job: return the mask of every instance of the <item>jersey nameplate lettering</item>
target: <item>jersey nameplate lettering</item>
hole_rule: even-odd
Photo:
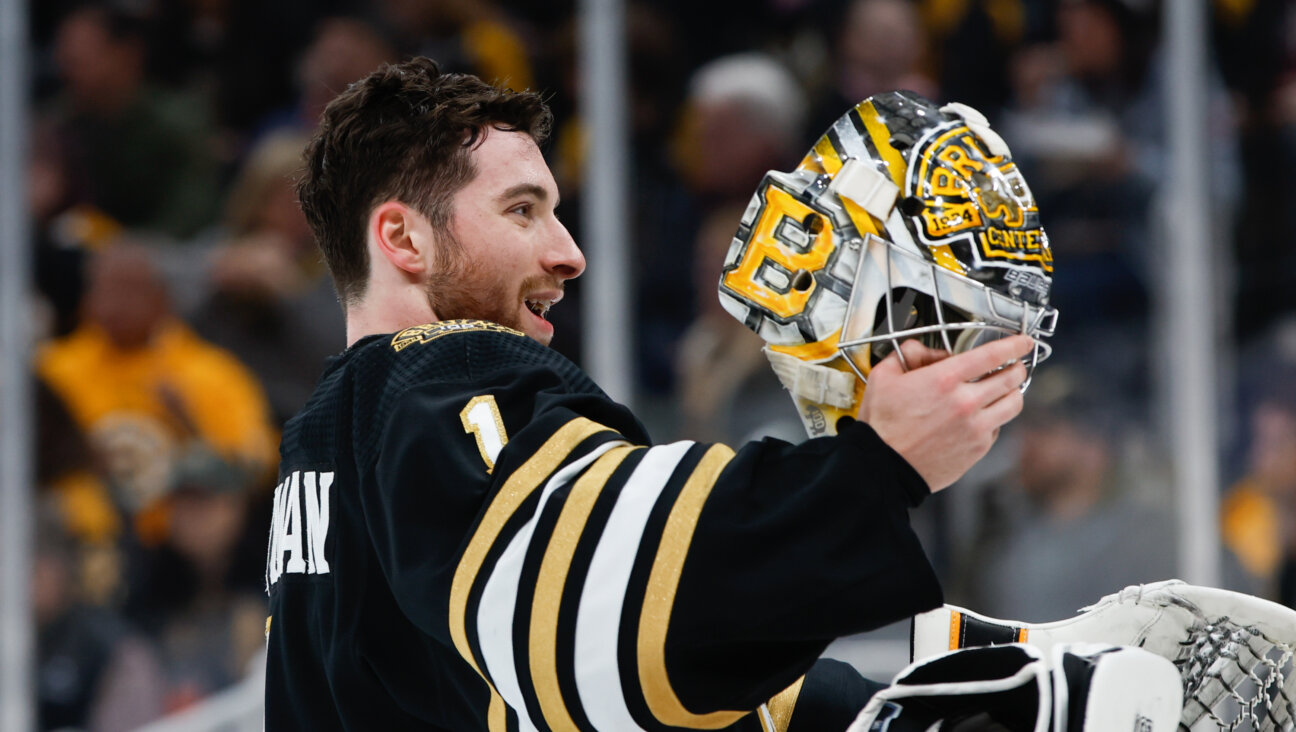
[[[269,541],[266,578],[267,590],[276,583],[283,574],[323,575],[331,572],[325,553],[325,545],[329,529],[330,494],[334,479],[334,472],[294,471],[275,488],[272,523]]]

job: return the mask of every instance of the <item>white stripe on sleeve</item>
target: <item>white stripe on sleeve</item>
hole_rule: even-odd
[[[631,715],[624,700],[617,660],[619,627],[626,590],[648,517],[662,490],[693,442],[683,441],[649,449],[621,491],[597,545],[585,581],[579,607],[576,627],[575,674],[582,706],[594,729],[642,730]]]
[[[477,630],[483,661],[498,693],[517,714],[521,732],[531,732],[537,729],[529,717],[514,663],[513,642],[513,628],[520,575],[536,522],[554,491],[574,479],[597,458],[614,447],[627,444],[623,441],[610,441],[600,445],[589,453],[558,471],[545,486],[534,514],[514,536],[491,572],[478,605]]]

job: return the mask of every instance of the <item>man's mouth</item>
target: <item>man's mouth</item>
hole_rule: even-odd
[[[545,319],[547,312],[557,301],[556,299],[532,299],[528,298],[524,300],[525,305],[533,314],[542,319]]]

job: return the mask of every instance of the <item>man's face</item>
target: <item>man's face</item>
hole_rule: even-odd
[[[471,155],[477,176],[455,195],[447,235],[441,235],[440,248],[428,286],[428,298],[434,312],[442,320],[468,318],[492,321],[516,329],[546,345],[552,340],[553,326],[543,317],[546,310],[561,299],[565,280],[581,275],[586,261],[567,230],[554,214],[559,197],[555,181],[535,142],[525,133],[490,129]]]
[[[54,55],[60,74],[72,98],[79,108],[91,112],[112,113],[134,89],[142,72],[143,56],[139,45],[129,40],[115,40],[91,11],[78,11],[65,19],[57,32]]]
[[[102,329],[118,349],[131,350],[146,347],[171,312],[165,286],[145,253],[119,246],[99,254],[90,269],[84,307],[87,319]]]

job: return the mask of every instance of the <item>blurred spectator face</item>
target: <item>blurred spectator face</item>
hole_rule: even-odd
[[[147,345],[158,328],[169,314],[169,302],[163,282],[144,251],[123,244],[119,244],[97,255],[91,268],[86,299],[86,317],[93,323],[104,330],[115,345],[124,350],[136,349]]]
[[[703,196],[747,199],[766,171],[791,167],[798,158],[803,144],[804,96],[799,83],[783,65],[763,53],[745,53],[723,57],[710,62],[695,71],[691,80],[685,127],[681,131],[678,162],[684,179],[694,192]]]
[[[1051,486],[1063,483],[1073,470],[1068,452],[1075,441],[1074,433],[1065,423],[1050,419],[1031,424],[1023,430],[1018,467],[1021,483],[1028,495],[1037,496],[1047,495]]]
[[[143,78],[144,50],[141,40],[130,38],[114,39],[108,28],[106,15],[100,10],[88,8],[70,14],[60,26],[55,37],[54,56],[60,74],[75,104],[84,111],[106,114],[117,112],[131,100]]]
[[[727,196],[748,194],[759,182],[766,171],[786,164],[784,147],[779,144],[777,137],[761,126],[761,117],[748,105],[739,100],[726,100],[701,104],[696,107],[696,150],[703,151],[696,163],[693,180],[695,189],[700,193]]]
[[[308,121],[312,124],[319,119],[325,106],[351,83],[362,78],[383,64],[397,61],[396,52],[380,35],[363,22],[349,19],[333,18],[322,22],[311,45],[303,53],[299,67],[299,82],[303,99],[303,107]]]
[[[1116,73],[1120,67],[1122,55],[1122,33],[1117,19],[1111,11],[1094,2],[1082,1],[1063,4],[1058,13],[1059,42],[1071,73],[1082,78],[1102,77]]]
[[[235,491],[213,492],[197,489],[186,489],[173,494],[171,502],[169,544],[201,569],[217,572],[225,567],[242,532],[246,515],[246,501],[243,493]]]
[[[849,6],[839,41],[841,92],[850,99],[861,100],[873,94],[898,88],[911,88],[924,43],[919,17],[913,3],[906,0],[857,0]],[[926,89],[913,89],[921,93],[931,93]]]
[[[1255,409],[1251,419],[1253,436],[1248,456],[1252,476],[1271,488],[1289,492],[1296,492],[1296,414],[1282,406],[1272,403],[1263,403]]]
[[[288,253],[294,257],[313,250],[313,236],[298,202],[292,179],[301,167],[301,156],[307,139],[295,134],[278,134],[266,138],[252,151],[229,190],[227,201],[226,221],[233,235],[272,234],[290,249]]]
[[[1106,469],[1106,452],[1101,438],[1091,435],[1066,419],[1051,414],[1032,421],[1021,430],[1022,434],[1018,468],[1022,488],[1031,499],[1046,503],[1058,498],[1080,478]]]

